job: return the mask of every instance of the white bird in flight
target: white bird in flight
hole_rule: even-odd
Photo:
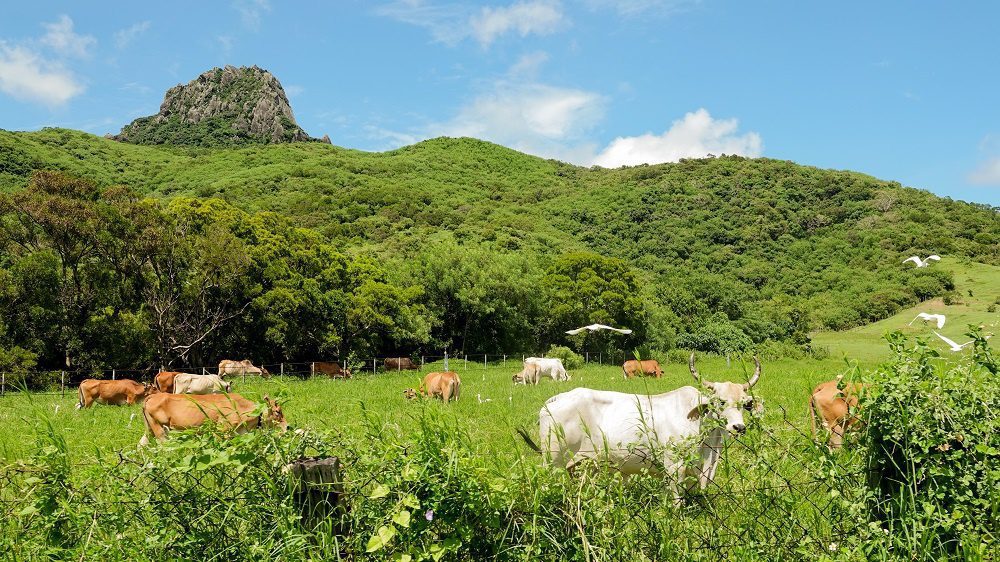
[[[931,255],[926,258],[922,260],[917,256],[912,256],[906,259],[901,263],[905,263],[913,261],[917,268],[921,268],[929,266],[931,260],[938,261],[942,258],[938,255]]]
[[[932,314],[921,312],[907,325],[912,325],[915,321],[919,319],[925,322],[930,321],[936,321],[938,329],[942,329],[945,324],[946,320],[946,316],[942,314]]]
[[[950,346],[951,350],[956,352],[961,351],[965,347],[975,342],[974,341],[970,341],[963,344],[958,344],[954,341],[942,335],[936,331],[934,331],[935,335],[936,335],[943,341]]]
[[[592,332],[603,330],[607,330],[616,332],[627,335],[632,333],[632,330],[615,328],[610,326],[599,324],[593,324],[587,326],[566,331],[567,334],[576,335],[588,330]]]

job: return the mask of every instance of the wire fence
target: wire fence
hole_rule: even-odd
[[[435,368],[462,372],[482,368],[498,367],[518,369],[527,357],[545,357],[544,353],[467,353],[408,356],[391,356],[367,358],[348,358],[332,357],[321,360],[253,364],[252,368],[232,368],[225,378],[241,380],[268,379],[275,376],[307,379],[316,376],[335,378],[346,378],[390,372],[418,371]],[[105,369],[74,369],[12,373],[0,372],[0,397],[28,389],[34,394],[63,396],[74,391],[86,379],[133,380],[142,383],[152,383],[157,372],[166,371],[200,374],[220,374],[220,365],[185,366],[133,367]],[[620,357],[623,362],[626,358],[624,354],[601,352],[581,352],[585,364],[613,364]]]
[[[621,481],[640,490],[627,501],[617,502],[617,524],[632,526],[634,535],[650,540],[643,548],[653,553],[666,532],[678,534],[670,539],[682,541],[689,550],[704,552],[717,559],[754,554],[765,559],[819,559],[866,531],[870,522],[851,507],[873,501],[865,493],[865,471],[855,464],[825,466],[832,456],[797,427],[782,409],[781,421],[768,427],[756,427],[743,436],[730,439],[721,454],[721,469],[705,490],[689,498],[686,507],[662,511],[664,489],[653,479]],[[54,492],[95,525],[126,528],[171,528],[181,538],[210,532],[213,552],[241,548],[248,517],[258,518],[266,527],[268,521],[289,517],[287,486],[276,481],[283,479],[281,471],[225,469],[179,472],[138,457],[119,454],[91,477]],[[22,521],[35,516],[32,506],[49,504],[41,483],[58,488],[62,484],[32,465],[0,466],[0,513],[6,521]],[[361,519],[350,520],[350,510],[371,499],[373,483],[394,481],[389,464],[365,473],[351,473],[360,464],[350,450],[343,450],[344,486],[338,518],[328,528],[370,536],[374,531]],[[610,540],[581,523],[581,541]],[[582,488],[588,485],[585,475],[573,474]],[[607,523],[591,516],[590,524],[596,527]],[[664,521],[665,514],[677,520]]]

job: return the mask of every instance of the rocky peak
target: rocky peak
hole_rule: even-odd
[[[213,68],[185,85],[178,84],[167,91],[158,114],[137,119],[123,128],[117,140],[139,144],[171,144],[216,146],[255,143],[275,143],[317,140],[307,135],[296,122],[285,92],[280,83],[271,73],[256,66],[246,67],[227,66],[223,68]]]

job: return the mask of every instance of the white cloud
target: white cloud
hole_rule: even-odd
[[[290,84],[283,87],[287,97],[291,98],[299,95],[305,91],[305,88],[298,85]]]
[[[734,154],[755,157],[762,153],[762,139],[756,132],[738,134],[738,119],[714,119],[704,108],[688,113],[681,120],[675,121],[669,129],[661,135],[648,134],[632,137],[620,137],[615,139],[593,160],[593,164],[606,167],[671,162],[684,158],[704,157],[710,154]]]
[[[512,77],[534,77],[540,69],[549,59],[549,55],[543,51],[538,51],[522,55],[517,62],[509,68],[508,75]]]
[[[263,14],[271,11],[270,0],[235,0],[233,6],[240,14],[243,25],[253,31],[259,31]]]
[[[499,37],[511,32],[516,32],[522,37],[532,34],[543,35],[554,32],[566,22],[559,3],[541,0],[519,2],[506,7],[493,8],[484,6],[479,14],[470,19],[471,33],[483,46],[488,46]]]
[[[977,185],[992,186],[1000,186],[1000,156],[989,158],[983,162],[967,176],[969,183]]]
[[[670,15],[675,13],[687,11],[701,2],[698,0],[585,0],[591,9],[611,9],[625,17],[651,14]]]
[[[127,28],[117,31],[114,36],[116,46],[120,49],[127,47],[130,43],[149,29],[151,25],[151,21],[145,20],[147,21],[138,22]]]
[[[566,26],[568,21],[558,0],[524,0],[506,6],[494,7],[484,7],[476,11],[467,5],[454,3],[435,4],[422,0],[399,0],[376,9],[377,14],[428,29],[436,41],[454,45],[466,39],[474,39],[486,48],[502,36],[513,33],[521,36],[550,34]]]
[[[79,35],[74,32],[74,24],[71,18],[64,14],[56,22],[42,24],[46,31],[40,42],[62,55],[83,58],[90,56],[90,49],[98,42],[94,37],[87,35]]]
[[[234,44],[234,40],[232,36],[226,35],[220,35],[216,37],[217,44],[219,44],[224,54],[227,56],[231,53]]]
[[[23,46],[11,46],[0,40],[0,91],[22,101],[36,102],[53,107],[63,105],[71,98],[83,92],[85,88],[66,70],[61,65],[46,60],[33,51]]]

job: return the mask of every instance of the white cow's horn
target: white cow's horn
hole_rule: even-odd
[[[760,376],[761,372],[761,366],[758,357],[754,355],[755,369],[754,373],[746,385],[747,390],[748,389],[754,386],[757,382]]]

